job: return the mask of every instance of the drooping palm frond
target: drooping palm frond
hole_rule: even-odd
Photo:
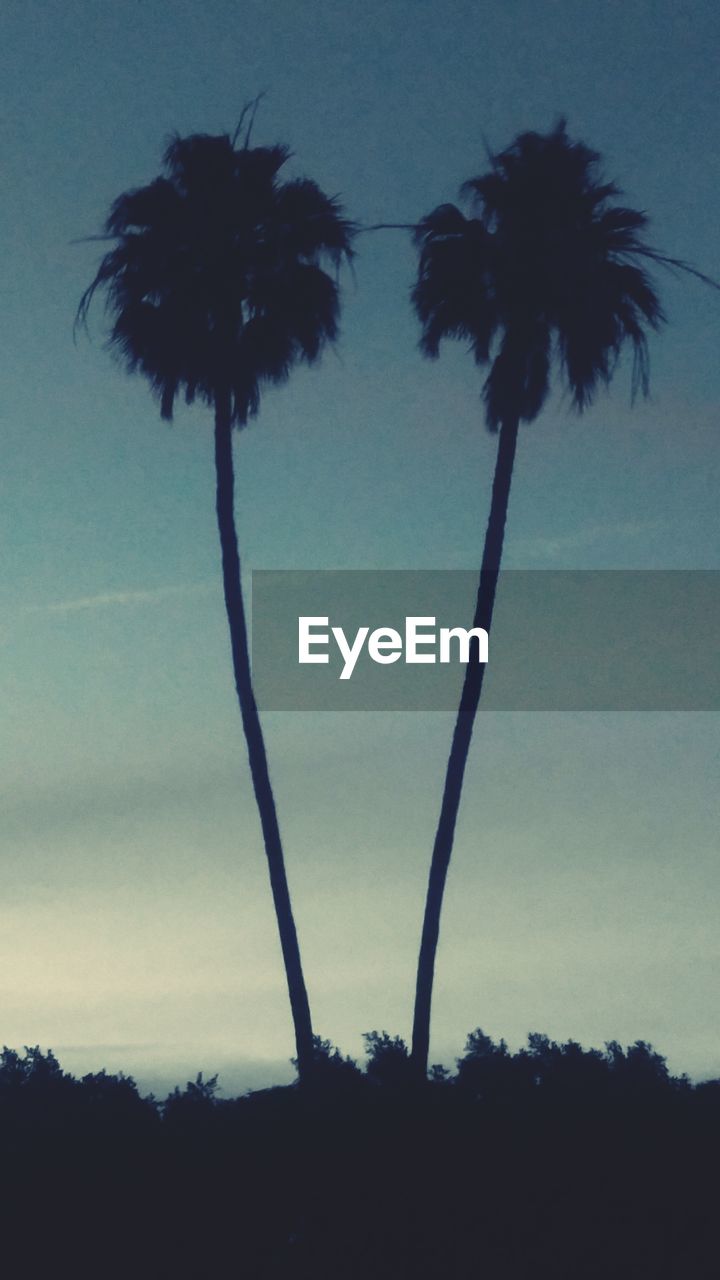
[[[490,345],[497,327],[498,319],[495,309],[491,238],[480,220],[469,220],[453,205],[446,204],[435,210],[418,227],[415,237],[421,247],[420,268],[413,298],[423,329],[421,345],[426,355],[437,357],[442,338],[453,337],[469,341],[478,363],[485,363],[489,357]]]
[[[219,393],[231,393],[233,422],[240,426],[257,411],[263,385],[283,381],[297,362],[313,363],[338,330],[338,266],[352,257],[353,224],[343,216],[341,205],[308,179],[281,180],[280,174],[291,153],[283,146],[236,148],[228,135],[197,135],[173,138],[164,153],[164,175],[144,187],[124,193],[113,204],[104,229],[113,240],[78,308],[77,321],[84,323],[95,292],[102,290],[113,322],[109,341],[129,369],[143,372],[160,398],[162,415],[170,419],[177,394],[214,404]]]
[[[412,297],[422,328],[421,347],[428,355],[435,356],[444,337],[467,340],[478,364],[491,366],[483,389],[488,426],[494,430],[507,415],[530,422],[540,411],[549,391],[552,362],[556,361],[578,409],[586,408],[600,384],[608,382],[625,347],[633,354],[633,394],[648,392],[648,332],[661,326],[664,317],[653,282],[644,267],[644,261],[670,262],[645,243],[646,215],[616,203],[620,190],[600,176],[598,155],[582,143],[569,140],[562,120],[550,134],[522,133],[508,149],[492,156],[489,172],[466,183],[461,191],[470,204],[469,218],[453,205],[442,205],[421,222],[416,237],[420,249],[419,270]]]

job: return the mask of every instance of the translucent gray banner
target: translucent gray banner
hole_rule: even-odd
[[[686,570],[627,571],[505,570],[499,574],[494,618],[488,641],[482,707],[487,710],[558,711],[718,710],[720,706],[720,571]],[[472,626],[479,575],[474,571],[262,571],[252,573],[252,657],[254,686],[260,710],[456,710],[465,670],[460,653],[462,637],[441,633]]]

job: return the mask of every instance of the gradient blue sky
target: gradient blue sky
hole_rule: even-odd
[[[97,263],[98,245],[76,241],[98,230],[114,196],[153,177],[170,132],[232,130],[245,100],[266,89],[254,138],[291,144],[294,171],[310,174],[360,221],[414,220],[484,166],[484,139],[501,148],[522,128],[546,129],[564,112],[571,131],[597,148],[631,202],[651,212],[653,243],[718,275],[717,5],[670,0],[588,3],[371,1],[361,6],[312,0],[124,0],[108,5],[7,0],[0,21],[2,200],[0,596],[2,855],[0,906],[0,1043],[51,1045],[70,1069],[123,1068],[160,1087],[196,1069],[221,1070],[227,1088],[282,1077],[293,1045],[278,944],[230,673],[214,520],[211,421],[202,409],[179,411],[174,427],[163,425],[144,385],[116,368],[102,348],[102,308],[93,316],[93,340],[72,341],[73,310]],[[436,986],[433,1057],[450,1059],[476,1024],[516,1045],[533,1029],[590,1043],[647,1037],[681,1070],[717,1074],[717,717],[712,715],[484,714],[474,744],[447,897]],[[462,350],[448,349],[437,365],[421,361],[408,297],[414,254],[403,232],[363,237],[355,277],[345,279],[342,340],[336,353],[266,397],[259,420],[238,440],[238,516],[246,567],[471,567],[478,563],[495,447],[481,425],[479,376]],[[408,1035],[421,905],[451,723],[446,715],[270,715],[267,734],[316,1029],[358,1054],[361,1031],[379,1026]],[[559,397],[521,437],[505,561],[511,567],[719,568],[717,407],[720,298],[698,284],[665,275],[660,282],[671,323],[652,345],[653,399],[630,410],[627,372],[582,420]]]

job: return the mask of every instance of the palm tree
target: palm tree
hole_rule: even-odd
[[[313,364],[338,332],[339,299],[337,269],[352,256],[353,227],[342,215],[341,205],[308,179],[280,180],[280,173],[290,154],[285,146],[249,147],[249,129],[243,146],[236,146],[237,135],[175,137],[164,152],[164,174],[145,187],[123,193],[113,204],[105,225],[106,237],[114,241],[80,303],[77,319],[84,323],[95,291],[103,288],[113,323],[108,344],[120,354],[128,370],[143,373],[159,398],[162,418],[171,419],[176,396],[183,391],[187,404],[198,398],[214,409],[217,520],[234,675],[267,859],[294,1024],[299,1078],[306,1078],[313,1062],[313,1034],[264,739],[252,686],[234,509],[233,428],[241,428],[257,413],[263,388],[285,381],[298,361]]]
[[[489,155],[490,171],[463,186],[474,216],[467,217],[454,205],[444,204],[428,215],[415,230],[421,258],[412,300],[422,327],[421,350],[435,358],[444,337],[467,341],[478,365],[489,367],[483,391],[487,427],[498,434],[498,448],[473,626],[490,629],[501,557],[519,424],[536,419],[548,396],[553,365],[562,374],[578,411],[587,408],[601,384],[609,384],[623,348],[630,347],[633,357],[632,394],[648,392],[647,330],[658,328],[664,319],[657,294],[642,264],[649,260],[688,270],[706,280],[699,272],[650,248],[642,238],[647,216],[616,202],[620,190],[598,174],[599,155],[582,143],[569,140],[562,120],[550,134],[523,133],[504,152]],[[418,964],[412,1046],[413,1065],[423,1079],[427,1070],[433,978],[443,895],[473,728],[482,690],[485,666],[468,662],[446,772],[443,797],[432,856]]]

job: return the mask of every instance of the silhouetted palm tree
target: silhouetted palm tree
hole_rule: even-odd
[[[483,391],[487,426],[500,437],[473,626],[489,630],[496,591],[519,423],[533,421],[546,403],[553,364],[561,371],[578,411],[588,406],[599,386],[610,382],[622,349],[629,345],[633,355],[633,394],[648,391],[647,329],[657,328],[664,319],[655,289],[642,266],[647,259],[701,273],[652,249],[642,239],[646,215],[615,203],[620,190],[598,174],[599,155],[583,144],[569,140],[562,121],[550,134],[522,133],[504,152],[490,156],[490,171],[463,186],[474,216],[467,218],[455,205],[442,205],[425,218],[415,232],[421,259],[412,299],[423,328],[420,348],[430,357],[437,357],[441,340],[450,337],[467,341],[478,365],[490,365]],[[424,1076],[427,1068],[433,976],[443,895],[468,753],[483,682],[485,665],[470,661],[467,667],[446,773],[443,797],[432,856],[417,975],[412,1048],[414,1067]]]
[[[94,292],[103,287],[113,322],[109,344],[120,352],[128,369],[144,374],[159,397],[163,419],[171,419],[176,396],[182,391],[188,404],[198,397],[214,409],[217,520],[222,554],[222,570],[235,681],[266,852],[295,1029],[299,1076],[306,1074],[313,1059],[313,1033],[264,741],[252,686],[234,511],[233,427],[241,427],[257,412],[264,387],[283,382],[297,362],[315,363],[326,343],[336,338],[339,309],[337,268],[351,257],[352,227],[337,204],[308,179],[280,181],[279,174],[291,154],[284,146],[249,147],[249,132],[242,147],[227,135],[175,137],[164,154],[165,173],[145,187],[123,193],[112,206],[104,230],[116,244],[106,254],[78,309],[78,318],[84,322]]]

